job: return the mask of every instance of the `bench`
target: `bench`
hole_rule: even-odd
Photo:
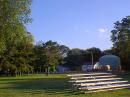
[[[94,76],[84,77],[73,77],[69,79],[76,79],[74,80],[80,79],[84,79],[97,78],[107,78],[112,77],[116,77],[116,75],[107,75],[103,76],[96,76],[92,77]]]
[[[84,93],[100,92],[103,91],[115,90],[119,89],[128,88],[130,87],[130,83],[129,85],[128,81],[123,81],[122,78],[119,78],[115,76],[117,75],[113,75],[110,73],[88,73],[84,74],[74,74],[68,75],[66,76],[70,77],[70,81],[68,82],[71,82],[74,89],[75,88],[79,90],[88,90]]]

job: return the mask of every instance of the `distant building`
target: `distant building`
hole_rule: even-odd
[[[84,63],[82,66],[82,71],[84,71],[84,72],[93,70],[93,66],[92,66],[91,62],[87,63]]]
[[[71,70],[69,69],[71,68],[67,67],[61,65],[57,65],[56,67],[56,71],[59,73],[63,73],[68,72]]]
[[[102,69],[101,68],[101,66],[98,61],[94,66],[93,68],[96,70]]]
[[[99,63],[101,66],[105,66],[110,68],[110,66],[112,70],[122,69],[121,68],[120,64],[121,66],[120,59],[118,56],[112,55],[106,55],[104,56],[103,56],[99,59]]]

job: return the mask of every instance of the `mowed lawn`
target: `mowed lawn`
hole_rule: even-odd
[[[0,77],[0,97],[130,97],[130,89],[117,90],[115,91],[102,92],[90,94],[85,94],[81,92],[75,91],[74,92],[71,88],[71,84],[69,83],[68,82],[69,79],[67,78],[66,74],[52,74],[48,76],[47,76],[43,74],[35,74],[37,75],[33,75],[18,77]],[[122,77],[126,80],[129,80],[130,82],[130,73],[126,72],[128,73],[118,73],[118,75]]]

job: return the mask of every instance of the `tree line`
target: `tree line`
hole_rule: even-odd
[[[26,26],[27,24],[32,22],[32,18],[30,16],[31,12],[31,8],[30,8],[32,1],[30,0],[0,0],[0,75],[4,75],[11,76],[26,74],[33,73],[41,73],[46,72],[44,73],[56,72],[56,66],[59,64],[63,66],[67,66],[71,68],[71,70],[77,70],[80,68],[76,68],[87,62],[91,62],[92,60],[92,54],[93,56],[93,62],[97,62],[100,57],[107,54],[113,54],[119,56],[121,59],[121,64],[124,70],[130,70],[130,59],[129,61],[130,55],[130,17],[128,16],[124,18],[120,21],[118,21],[114,24],[114,28],[111,32],[111,40],[114,46],[110,49],[102,51],[98,48],[94,47],[84,50],[78,48],[70,49],[70,48],[66,46],[50,40],[46,42],[39,41],[37,44],[34,44],[34,39],[31,33],[27,31]]]

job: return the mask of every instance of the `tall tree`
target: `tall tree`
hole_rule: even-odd
[[[66,59],[65,57],[66,63],[65,65],[68,66],[73,70],[80,70],[81,68],[80,69],[81,65],[85,62],[85,58],[84,54],[85,56],[85,51],[77,48],[73,49],[71,49],[68,53]]]
[[[46,73],[49,73],[50,71],[54,72],[55,70],[56,65],[61,64],[65,63],[64,62],[63,60],[67,55],[68,50],[69,52],[69,48],[64,45],[61,45],[56,42],[50,40],[46,42],[42,42],[42,41],[37,44],[34,49],[36,57],[35,58],[35,64],[34,68],[35,66],[35,71],[40,72],[46,71]]]
[[[31,34],[28,33],[25,27],[25,23],[26,24],[30,22],[31,22],[30,13],[30,6],[32,1],[30,0],[0,0],[0,67],[1,67],[0,71],[9,72],[13,74],[15,73],[17,68],[18,68],[18,64],[20,63],[24,65],[25,61],[27,61],[26,58],[21,55],[26,55],[28,51],[30,45],[32,45],[32,41],[33,42]],[[20,52],[25,51],[25,47],[26,49],[26,53],[23,54]],[[25,62],[27,63],[29,62]],[[27,64],[26,66],[28,66]]]
[[[117,21],[115,24],[114,29],[110,32],[112,33],[111,38],[112,43],[113,41],[113,50],[116,55],[120,56],[122,64],[121,64],[124,69],[130,69],[130,60],[129,62],[130,54],[130,17],[128,16],[124,18],[120,21]]]
[[[44,62],[45,64],[44,55],[43,42],[41,41],[37,43],[34,47],[35,60],[34,65],[34,71],[38,73],[41,72],[39,73],[43,72],[44,68]]]
[[[95,62],[99,61],[100,56],[101,58],[102,53],[100,49],[95,47],[93,47],[86,50],[86,54],[87,52],[90,57],[89,58],[92,62],[92,59],[94,63]],[[92,58],[93,56],[93,60]]]
[[[59,44],[56,42],[50,41],[45,42],[47,43],[43,43],[44,53],[45,67],[47,71],[48,74],[50,71],[50,70],[54,72],[55,70],[55,66],[58,64],[61,57],[61,55],[59,49]]]

